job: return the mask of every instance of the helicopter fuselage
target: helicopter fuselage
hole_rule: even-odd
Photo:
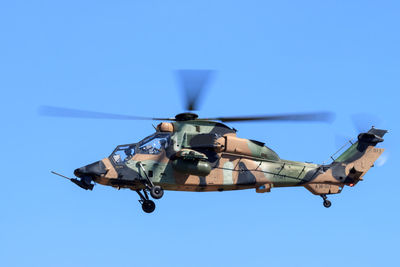
[[[157,127],[157,132],[138,143],[118,146],[111,155],[101,161],[105,169],[100,175],[92,175],[94,182],[101,184],[121,188],[129,188],[133,190],[144,189],[147,179],[166,190],[187,191],[217,191],[236,190],[254,188],[259,192],[268,192],[274,187],[308,186],[311,191],[319,194],[324,193],[328,194],[340,192],[345,182],[346,168],[338,163],[334,169],[321,165],[280,159],[276,153],[262,143],[237,137],[235,131],[220,123],[205,121],[184,121],[186,122],[162,123]],[[329,174],[324,173],[328,169],[333,173]],[[122,152],[126,155],[121,157]]]
[[[354,186],[373,165],[375,160],[381,155],[383,149],[374,147],[377,143],[382,142],[382,138],[386,131],[373,128],[368,132],[359,135],[358,140],[338,158],[328,165],[321,165],[280,159],[276,153],[261,142],[236,137],[236,131],[220,123],[205,121],[178,121],[173,123],[162,123],[158,125],[156,133],[149,136],[138,143],[119,145],[109,157],[75,170],[75,175],[83,180],[72,180],[84,189],[93,189],[90,181],[120,189],[127,188],[134,190],[140,195],[142,203],[150,206],[147,210],[154,210],[154,203],[149,201],[147,192],[151,191],[153,198],[161,198],[164,190],[187,191],[199,192],[237,190],[254,188],[259,193],[270,192],[271,188],[284,187],[303,186],[314,194],[319,195],[324,199],[324,206],[329,207],[331,203],[327,200],[326,195],[340,193],[345,185]],[[163,192],[159,195],[153,192],[155,188]]]

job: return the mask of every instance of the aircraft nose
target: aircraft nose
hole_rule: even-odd
[[[107,173],[106,167],[102,161],[98,161],[91,164],[78,168],[74,171],[74,175],[80,178],[83,178],[89,176],[99,176]]]

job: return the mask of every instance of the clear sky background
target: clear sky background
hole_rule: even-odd
[[[15,1],[0,2],[0,113],[1,119],[0,266],[308,266],[393,266],[397,265],[400,233],[399,192],[400,186],[398,144],[399,133],[400,7],[399,1],[147,1]],[[154,132],[150,122],[71,119],[40,117],[36,111],[40,104],[145,116],[172,116],[183,111],[182,100],[173,70],[188,69],[214,69],[218,71],[199,112],[200,116],[244,115],[329,110],[337,114],[334,124],[296,123],[238,123],[230,125],[238,129],[238,136],[264,141],[284,159],[323,163],[336,150],[335,135],[354,137],[358,134],[351,121],[352,114],[369,113],[375,118],[368,122],[390,130],[383,147],[389,147],[389,159],[383,166],[372,168],[363,181],[353,188],[345,188],[341,194],[330,196],[333,206],[329,209],[323,208],[321,199],[302,188],[273,189],[270,194],[257,194],[252,190],[217,193],[166,192],[153,214],[143,214],[136,193],[97,185],[92,192],[84,191],[66,180],[50,174],[50,169],[71,176],[74,169],[109,155],[116,145],[137,141]]]

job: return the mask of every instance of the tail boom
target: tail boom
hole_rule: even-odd
[[[303,186],[315,195],[336,194],[342,192],[341,191],[345,185],[352,186],[356,185],[359,181],[363,180],[364,175],[368,172],[370,168],[374,166],[374,162],[380,157],[384,150],[383,148],[376,148],[375,146],[379,143],[384,141],[383,137],[388,131],[372,128],[367,133],[363,133],[358,136],[358,141],[355,143],[335,160],[329,165],[321,165],[318,171],[313,178],[308,183]]]

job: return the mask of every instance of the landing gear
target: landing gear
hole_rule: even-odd
[[[163,197],[164,191],[161,186],[153,186],[152,188],[151,186],[150,192],[151,196],[155,199],[159,199]]]
[[[331,202],[329,200],[325,200],[323,203],[324,207],[327,208],[331,207]]]
[[[156,205],[155,205],[154,201],[150,200],[147,191],[147,189],[143,189],[143,193],[142,194],[141,190],[136,190],[140,198],[139,202],[142,206],[142,210],[147,213],[152,213],[155,209]],[[160,192],[163,193],[163,191]]]
[[[151,198],[158,199],[162,198],[164,191],[161,186],[154,186],[154,185],[151,187],[146,184],[146,188],[142,190],[143,192],[142,194],[141,190],[136,190],[136,191],[140,197],[139,203],[140,202],[141,203],[143,211],[147,213],[152,213],[155,209],[156,205],[155,205],[154,201],[150,200],[149,198],[148,191],[150,191]]]
[[[142,204],[142,208],[144,212],[148,213],[152,213],[155,209],[155,203],[151,200],[144,200]]]
[[[163,197],[164,191],[162,187],[157,185],[154,185],[150,178],[148,176],[146,171],[143,166],[140,162],[138,162],[138,166],[142,169],[143,172],[145,177],[141,176],[143,185],[144,185],[143,194],[140,190],[136,190],[136,191],[140,197],[140,198],[139,202],[141,203],[143,211],[147,213],[152,213],[155,209],[155,203],[151,200],[149,199],[148,192],[149,191],[152,198],[157,199],[159,199]]]
[[[327,208],[331,207],[331,203],[332,205],[331,201],[328,200],[326,194],[321,194],[323,195],[319,195],[322,197],[323,201],[323,205],[326,209]]]
[[[140,161],[138,164],[138,165],[142,170],[145,177],[144,177],[145,179],[144,180],[142,176],[142,182],[145,186],[148,191],[149,189],[151,196],[155,199],[159,199],[163,197],[164,191],[161,186],[155,186],[147,174],[147,173]]]

